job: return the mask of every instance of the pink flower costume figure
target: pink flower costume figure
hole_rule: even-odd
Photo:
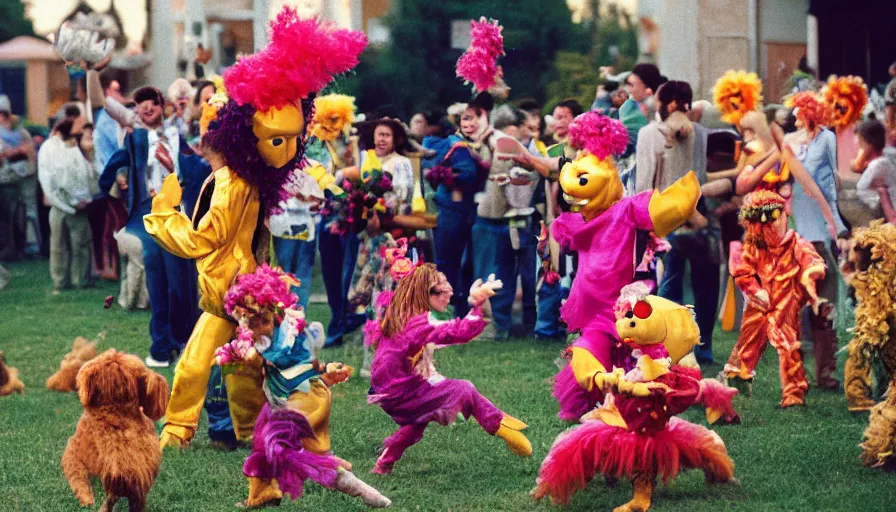
[[[421,440],[426,426],[431,422],[447,425],[454,421],[459,413],[474,417],[487,433],[502,438],[513,453],[527,457],[532,455],[532,445],[521,431],[527,425],[504,413],[479,393],[471,382],[444,378],[433,366],[433,351],[448,345],[467,343],[481,333],[485,326],[481,311],[482,304],[502,285],[492,277],[484,284],[480,279],[471,287],[469,299],[473,307],[467,317],[443,321],[435,319],[447,310],[453,291],[445,276],[432,264],[423,264],[401,279],[380,323],[378,332],[368,332],[377,350],[371,368],[372,391],[367,402],[379,405],[401,427],[384,442],[384,449],[372,472],[379,474],[389,474],[406,449]]]
[[[241,275],[225,296],[226,311],[240,322],[237,338],[216,350],[216,358],[226,373],[241,371],[236,362],[262,369],[265,377],[263,388],[267,401],[257,419],[252,442],[252,450],[242,469],[249,481],[249,498],[238,507],[252,509],[279,504],[285,492],[295,499],[301,497],[305,480],[311,479],[325,487],[362,498],[367,507],[378,508],[391,506],[390,500],[351,473],[351,464],[332,454],[329,431],[331,400],[330,387],[348,379],[353,369],[340,363],[323,364],[317,356],[325,338],[323,326],[318,322],[308,324],[290,287],[300,284],[291,274],[263,265],[253,273]]]
[[[554,383],[554,395],[560,403],[559,418],[575,422],[602,400],[603,392],[595,383],[591,370],[595,361],[602,374],[617,364],[624,366],[627,349],[617,345],[614,315],[614,307],[624,288],[636,280],[636,244],[638,231],[652,232],[661,239],[686,221],[693,213],[700,195],[700,186],[694,173],[690,172],[664,191],[646,191],[631,197],[623,197],[623,187],[612,156],[621,153],[627,145],[628,135],[623,125],[596,112],[588,112],[577,117],[569,126],[570,143],[580,151],[576,159],[562,166],[559,181],[566,201],[572,205],[572,211],[560,215],[551,226],[553,236],[564,249],[578,252],[579,264],[569,297],[561,309],[561,317],[570,332],[581,331],[581,335],[567,352],[571,363],[561,370]]]
[[[710,423],[726,414],[736,415],[731,408],[731,398],[738,392],[714,380],[701,379],[699,369],[675,365],[675,356],[699,343],[699,330],[689,310],[668,300],[653,296],[640,298],[616,323],[617,335],[633,348],[631,370],[616,369],[611,373],[604,373],[595,378],[596,385],[608,390],[603,405],[582,418],[582,423],[559,435],[543,463],[532,495],[536,500],[549,496],[553,502],[567,504],[572,495],[584,487],[598,473],[609,479],[627,478],[633,481],[634,497],[630,502],[615,508],[613,512],[645,512],[650,508],[657,477],[667,483],[675,478],[681,469],[702,469],[708,483],[736,482],[733,476],[734,465],[719,434],[675,416],[699,402],[705,405]]]

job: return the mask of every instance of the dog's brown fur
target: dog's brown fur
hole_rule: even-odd
[[[15,393],[19,393],[20,394],[24,392],[25,386],[18,376],[19,372],[17,368],[7,366],[5,363],[5,355],[3,351],[0,351],[0,396],[6,396]]]
[[[97,341],[89,341],[85,338],[80,336],[74,339],[72,349],[61,361],[59,370],[47,379],[46,384],[46,389],[64,392],[72,392],[76,390],[76,378],[79,370],[85,363],[95,358],[97,354],[96,349]]]
[[[95,502],[88,477],[96,476],[101,480],[107,496],[99,512],[110,512],[121,497],[128,498],[130,512],[144,511],[147,495],[158,473],[162,455],[154,423],[164,415],[168,403],[169,389],[167,382],[162,376],[148,369],[139,358],[110,349],[83,366],[77,376],[78,395],[84,409],[74,435],[70,438],[62,458],[62,467],[73,491],[82,506],[91,506]]]

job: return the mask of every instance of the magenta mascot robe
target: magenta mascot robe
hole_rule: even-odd
[[[561,317],[570,332],[582,331],[582,335],[572,345],[586,349],[609,371],[614,365],[625,366],[620,362],[628,360],[627,348],[617,343],[614,308],[623,287],[633,282],[636,266],[636,235],[638,230],[652,231],[654,227],[647,208],[654,191],[645,191],[634,196],[624,197],[587,223],[580,213],[563,213],[551,224],[552,235],[563,249],[578,252],[578,266],[569,297],[561,309]],[[594,407],[601,398],[601,393],[597,390],[590,392],[579,386],[571,367],[567,365],[556,376],[553,393],[560,405],[559,418],[574,422]]]

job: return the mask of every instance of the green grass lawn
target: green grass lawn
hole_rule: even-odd
[[[482,393],[505,411],[527,422],[535,456],[525,461],[510,454],[500,439],[488,437],[474,421],[448,427],[430,426],[423,441],[409,450],[389,477],[370,475],[379,445],[396,426],[378,407],[366,405],[366,381],[356,378],[335,388],[331,428],[334,452],[353,463],[357,474],[391,498],[395,510],[482,511],[562,510],[547,503],[534,504],[526,494],[533,487],[539,466],[556,436],[568,426],[556,419],[557,405],[549,393],[561,345],[538,343],[531,339],[516,339],[506,342],[477,342],[441,350],[437,360],[443,375],[472,380]],[[737,398],[735,404],[743,419],[743,425],[717,428],[734,460],[740,485],[705,487],[701,472],[688,472],[655,493],[655,511],[720,511],[845,510],[884,511],[896,509],[896,476],[864,468],[856,457],[867,416],[849,414],[842,394],[810,390],[808,408],[778,410],[779,390],[775,352],[770,348],[760,366],[752,399]],[[107,335],[102,347],[147,355],[149,314],[102,308],[104,296],[117,293],[117,285],[102,283],[99,288],[52,296],[46,261],[10,265],[14,280],[0,295],[0,346],[11,365],[19,368],[27,388],[25,395],[0,398],[0,511],[71,511],[79,508],[60,469],[59,459],[82,411],[76,396],[45,391],[43,382],[55,369],[76,335],[92,338],[105,328]],[[247,449],[225,454],[209,448],[204,419],[194,444],[186,451],[168,450],[147,507],[153,511],[228,511],[247,494],[247,483],[240,470]],[[607,511],[631,498],[627,482],[608,490],[599,478],[573,498],[568,511]],[[283,510],[363,510],[361,502],[309,483],[301,502],[284,502]],[[327,350],[325,358],[360,366],[361,350],[357,345]],[[736,337],[728,333],[716,335],[716,360],[724,360]],[[328,311],[325,305],[312,304],[308,317],[327,323]],[[684,417],[703,424],[703,411],[694,408]],[[716,374],[720,367],[703,368],[707,375]],[[170,380],[174,370],[161,372]]]

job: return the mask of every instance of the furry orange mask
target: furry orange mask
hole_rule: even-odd
[[[822,96],[827,107],[831,114],[830,125],[834,128],[844,128],[857,122],[861,117],[868,100],[866,85],[860,77],[850,76],[837,77],[832,76],[821,91]]]
[[[728,70],[716,83],[713,88],[713,100],[716,107],[720,111],[722,121],[735,125],[739,125],[741,119],[745,113],[759,109],[762,102],[762,83],[756,74],[743,71]]]

